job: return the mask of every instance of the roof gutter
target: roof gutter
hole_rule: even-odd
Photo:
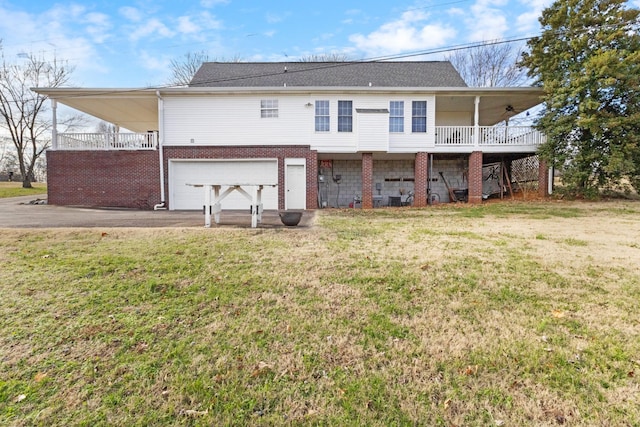
[[[160,181],[160,185],[161,203],[154,205],[154,210],[166,209],[165,189],[164,168],[163,146],[164,134],[164,100],[161,95],[159,91],[156,91],[156,95],[158,99],[158,145],[159,159]]]

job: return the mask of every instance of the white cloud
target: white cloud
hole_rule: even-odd
[[[507,18],[504,9],[499,9],[493,6],[503,6],[507,0],[479,0],[470,8],[471,14],[466,17],[464,21],[467,29],[467,39],[472,42],[492,40],[496,40],[502,38],[509,29]]]
[[[135,31],[132,32],[129,37],[131,40],[136,41],[140,40],[140,39],[154,36],[158,36],[162,38],[169,38],[173,36],[174,32],[169,29],[169,28],[156,18],[152,18],[147,20],[144,26],[137,26]]]
[[[86,28],[87,33],[92,36],[93,40],[98,43],[103,43],[111,37],[109,31],[112,27],[109,16],[104,14],[98,13],[90,13],[86,15],[86,20],[88,24]]]
[[[224,27],[223,22],[215,18],[215,16],[210,14],[209,12],[205,11],[199,15],[197,21],[202,28],[209,29],[221,29]]]
[[[197,33],[200,29],[199,25],[193,23],[190,17],[186,16],[178,17],[178,26],[177,31],[183,34],[188,34]]]
[[[200,3],[201,6],[207,8],[211,8],[219,4],[228,4],[230,0],[201,0]]]
[[[287,12],[278,14],[274,13],[267,13],[265,19],[266,17],[266,21],[270,24],[278,23],[284,21],[285,19],[291,15],[291,13],[290,12]]]
[[[150,54],[149,52],[142,50],[144,51],[139,52],[138,57],[139,57],[141,66],[148,70],[155,71],[160,71],[165,72],[169,67],[170,62],[170,58],[156,54]]]
[[[385,24],[375,31],[367,35],[358,34],[350,35],[349,40],[355,45],[357,49],[365,52],[370,55],[394,54],[405,51],[422,50],[442,46],[455,36],[456,32],[452,27],[437,23],[427,23],[429,15],[417,10],[404,12],[400,19]]]
[[[543,9],[544,9],[552,4],[552,0],[530,0],[528,1],[521,1],[522,5],[528,6],[528,10],[517,17],[516,20],[517,30],[522,33],[526,33],[537,32],[541,28],[538,20],[542,13]],[[638,1],[639,5],[640,1]]]
[[[142,12],[138,9],[133,7],[125,6],[126,7],[121,7],[118,12],[126,19],[132,22],[141,22],[143,18],[143,16]]]
[[[97,73],[105,72],[106,68],[92,41],[108,36],[103,27],[98,31],[98,24],[105,24],[103,18],[90,14],[83,16],[86,8],[75,6],[67,8],[56,6],[39,14],[33,14],[12,9],[7,9],[0,7],[0,16],[11,17],[0,21],[0,34],[3,34],[3,53],[9,63],[20,62],[19,53],[33,54],[45,60],[51,60],[55,59],[67,62],[76,69],[72,75],[70,84],[79,85],[84,81]],[[72,24],[77,22],[94,23],[96,27],[89,26],[89,34],[92,38],[86,37],[86,33],[72,33]]]

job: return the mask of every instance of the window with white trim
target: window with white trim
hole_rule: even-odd
[[[330,132],[330,109],[328,100],[315,100],[315,132]]]
[[[390,114],[389,119],[389,133],[404,133],[404,101],[390,101],[390,106],[389,110]]]
[[[338,101],[338,132],[352,132],[353,122],[353,112],[352,101]]]
[[[412,132],[417,133],[425,133],[427,128],[427,101],[412,101]]]
[[[261,118],[278,118],[278,99],[268,99],[266,100],[261,100],[260,104],[261,110]]]

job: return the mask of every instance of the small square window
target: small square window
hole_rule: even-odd
[[[278,100],[261,100],[261,118],[278,118]]]

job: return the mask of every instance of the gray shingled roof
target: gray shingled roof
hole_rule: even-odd
[[[450,62],[430,62],[303,62],[229,63],[209,62],[202,65],[191,81],[190,87],[280,87],[284,86],[291,87],[362,87],[371,85],[377,87],[463,87],[467,86]]]

